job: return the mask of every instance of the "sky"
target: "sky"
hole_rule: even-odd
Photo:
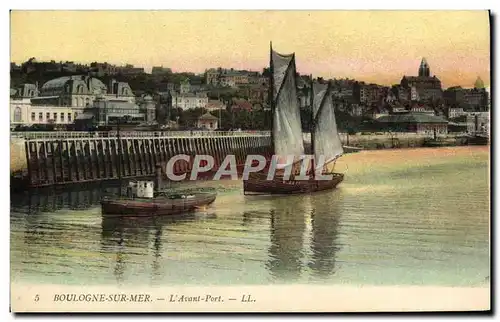
[[[457,86],[472,87],[477,77],[481,77],[487,87],[490,83],[490,42],[488,11],[364,11],[11,11],[11,61],[20,63],[34,56],[39,61],[50,60],[88,63],[96,61],[118,64],[130,63],[150,70],[152,66],[170,67],[175,71],[186,71],[201,73],[207,68],[214,67],[260,70],[269,65],[269,42],[272,41],[274,49],[281,53],[295,52],[298,72],[324,78],[350,78],[387,85],[399,83],[403,75],[417,75],[421,58],[425,57],[430,65],[431,73],[441,79],[444,87]]]

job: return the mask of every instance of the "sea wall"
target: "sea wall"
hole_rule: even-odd
[[[25,140],[20,138],[11,138],[10,143],[10,167],[11,173],[16,173],[21,172],[27,170],[27,163],[25,145]]]
[[[118,179],[121,172],[121,178],[132,178],[154,176],[156,164],[168,162],[171,157],[180,154],[190,155],[190,161],[179,161],[174,164],[174,174],[190,173],[195,155],[211,155],[215,160],[215,167],[218,168],[228,154],[234,154],[236,158],[236,163],[240,166],[244,164],[248,154],[270,155],[270,136],[228,136],[224,137],[161,138],[157,137],[113,138],[44,139],[31,140],[25,141],[27,175],[28,185],[36,187],[64,184],[111,180]]]
[[[429,140],[433,140],[433,135],[401,132],[399,133],[382,133],[374,134],[376,133],[364,134],[358,133],[354,135],[341,134],[341,140],[343,144],[347,146],[358,147],[365,150],[397,148],[413,148],[426,146],[426,145]],[[443,145],[456,146],[465,144],[465,142],[456,135],[450,134],[446,135],[442,134],[437,136],[438,141]]]

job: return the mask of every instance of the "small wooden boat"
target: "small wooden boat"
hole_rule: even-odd
[[[105,196],[101,201],[102,214],[105,216],[126,216],[133,217],[174,215],[191,212],[197,209],[206,207],[215,201],[217,194],[216,192],[199,192],[185,191],[169,192],[160,190],[162,181],[162,169],[160,165],[157,165],[156,174],[156,182],[150,181],[142,181],[130,182],[128,187],[126,196],[115,196],[109,197]]]
[[[216,193],[197,193],[193,194],[182,194],[156,195],[152,198],[138,197],[133,198],[125,197],[104,197],[101,202],[102,210],[102,215],[113,216],[133,216],[137,217],[144,216],[158,216],[173,215],[191,212],[195,210],[212,204],[216,198]]]

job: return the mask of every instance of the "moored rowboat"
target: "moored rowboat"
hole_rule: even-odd
[[[159,216],[172,215],[190,212],[200,208],[206,207],[214,202],[216,198],[216,193],[197,193],[185,195],[174,195],[156,196],[153,198],[146,198],[112,197],[114,198],[105,197],[101,200],[102,214],[106,216],[129,216],[133,217],[152,216]]]

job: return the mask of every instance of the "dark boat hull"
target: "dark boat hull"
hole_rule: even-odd
[[[154,199],[130,198],[106,198],[101,201],[102,214],[106,216],[126,216],[135,217],[158,216],[178,215],[179,214],[191,212],[199,208],[207,206],[213,203],[216,198],[216,194],[206,194],[202,195],[198,195],[191,199],[171,199],[160,197]]]
[[[272,180],[267,180],[267,174],[263,173],[252,173],[247,180],[243,181],[244,194],[300,194],[333,189],[344,180],[344,175],[340,173],[325,173],[325,175],[333,175],[332,180],[317,180],[313,179],[307,180],[285,180],[281,177],[277,177]]]

